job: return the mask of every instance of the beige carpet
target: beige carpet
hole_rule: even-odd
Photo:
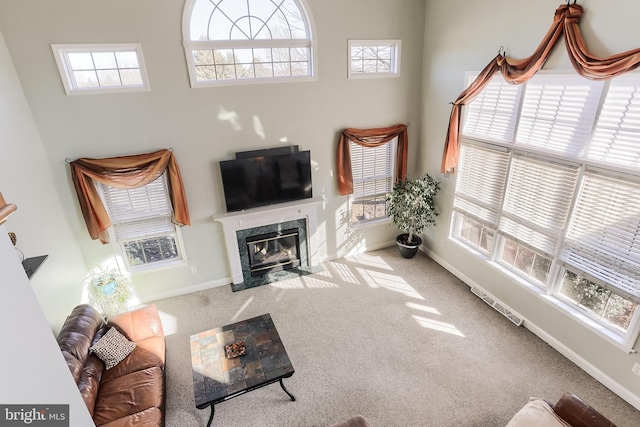
[[[412,260],[401,258],[394,247],[323,264],[324,272],[234,293],[226,286],[155,302],[162,314],[167,340],[167,427],[205,427],[210,411],[194,408],[189,339],[191,334],[265,313],[271,314],[296,371],[284,384],[298,399],[293,403],[276,383],[217,405],[213,426],[279,426],[326,426],[357,414],[363,414],[374,427],[403,426],[504,426],[531,395],[555,402],[565,391],[572,391],[600,410],[620,427],[640,426],[640,413],[527,330],[514,325],[471,293],[468,287],[422,253]]]

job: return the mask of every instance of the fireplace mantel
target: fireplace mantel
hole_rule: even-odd
[[[234,212],[213,215],[213,220],[222,223],[233,284],[243,284],[243,277],[236,232],[241,230],[304,218],[307,222],[309,263],[313,266],[318,265],[316,236],[317,220],[317,206],[323,202],[323,198],[314,198],[284,203]]]

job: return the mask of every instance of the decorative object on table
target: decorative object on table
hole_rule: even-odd
[[[407,178],[394,184],[392,192],[387,195],[387,200],[389,204],[388,212],[394,223],[404,233],[397,236],[396,241],[402,256],[406,258],[412,258],[416,253],[423,240],[419,236],[428,226],[435,225],[435,218],[439,213],[435,207],[435,198],[440,189],[440,182],[436,181],[428,173],[423,176],[414,180]]]
[[[99,310],[103,315],[107,316],[122,313],[129,310],[132,303],[136,296],[132,286],[131,280],[117,268],[109,269],[102,267],[96,267],[91,272],[88,281],[88,296],[90,304]]]
[[[228,359],[238,357],[245,354],[246,350],[245,343],[244,341],[239,341],[232,344],[225,345],[225,354]]]

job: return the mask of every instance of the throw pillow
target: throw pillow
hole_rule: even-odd
[[[536,397],[531,397],[528,403],[516,413],[506,427],[572,427],[559,417],[552,409],[546,401]]]
[[[96,355],[102,360],[104,361],[106,369],[108,370],[114,367],[131,353],[135,349],[136,345],[135,343],[130,341],[115,328],[112,327],[90,348],[90,352]]]

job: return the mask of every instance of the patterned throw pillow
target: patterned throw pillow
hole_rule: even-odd
[[[89,349],[93,354],[97,355],[100,359],[104,361],[106,369],[108,370],[112,368],[125,358],[135,349],[136,345],[135,343],[130,341],[115,328],[111,327],[98,341],[98,342]]]

